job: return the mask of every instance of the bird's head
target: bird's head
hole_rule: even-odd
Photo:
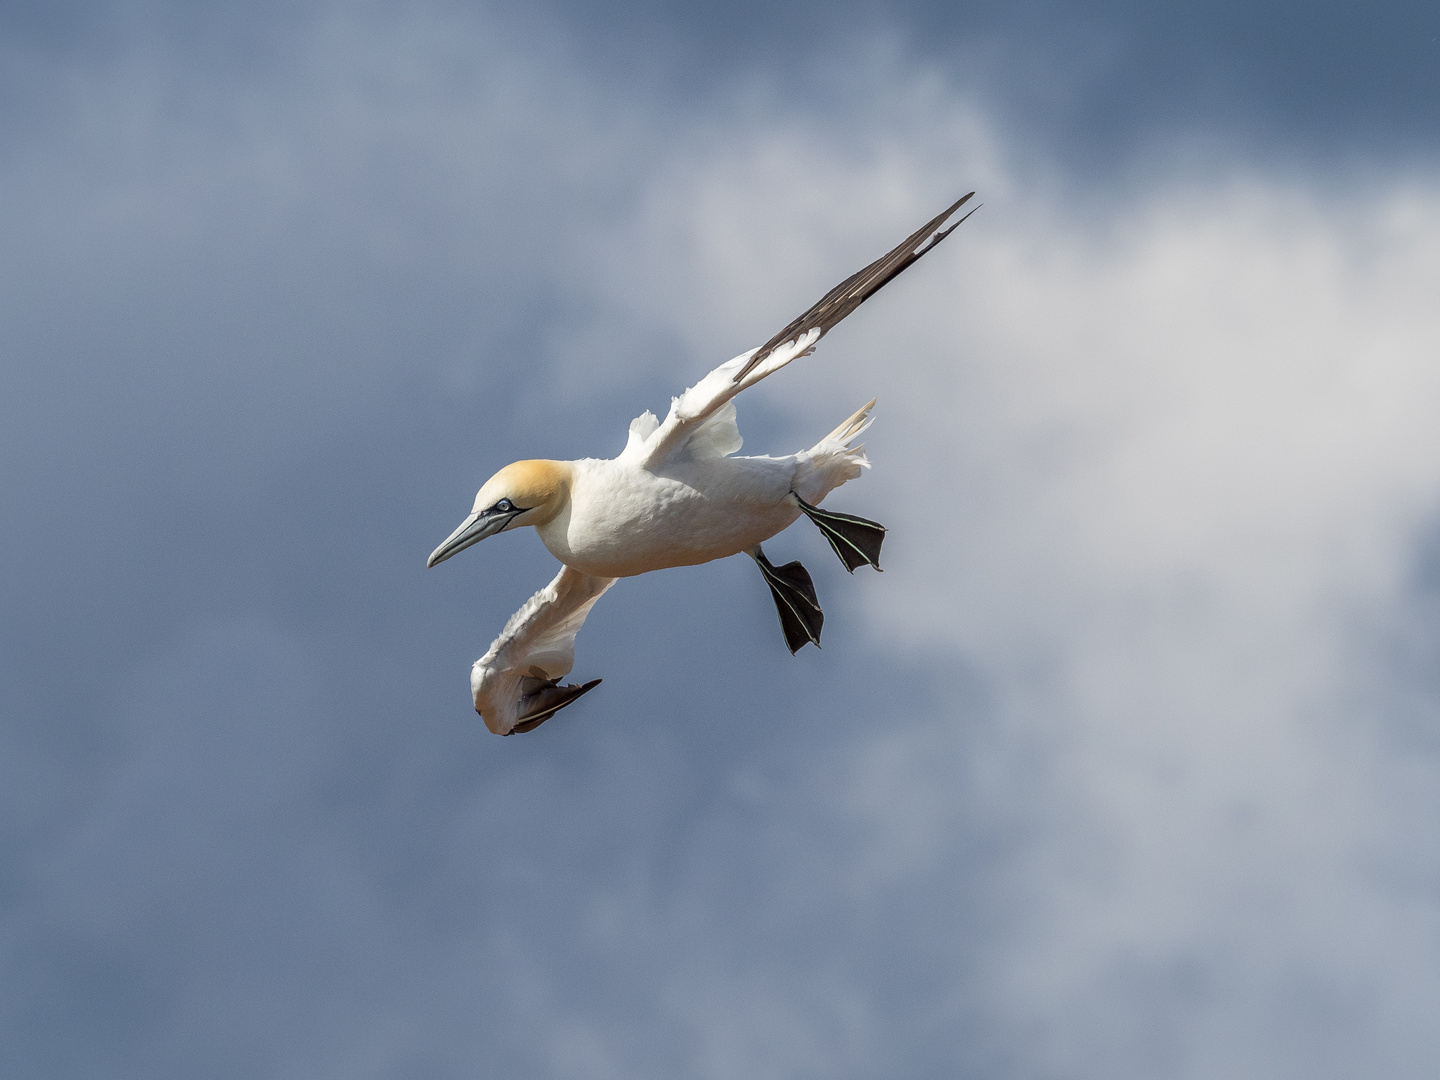
[[[541,525],[549,521],[564,508],[569,499],[572,471],[567,463],[549,460],[524,460],[507,465],[488,480],[477,495],[472,512],[465,520],[429,557],[426,566],[433,566],[491,535],[517,527]]]

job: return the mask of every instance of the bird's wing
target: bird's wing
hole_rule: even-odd
[[[819,339],[877,291],[948,236],[969,214],[942,230],[944,223],[975,194],[971,192],[920,228],[891,251],[842,282],[762,346],[724,363],[674,401],[663,424],[649,411],[633,421],[622,458],[650,468],[680,457],[724,456],[739,449],[740,441],[732,399],[745,389],[812,350]]]
[[[594,603],[617,579],[586,575],[565,565],[551,583],[537,593],[513,615],[486,654],[473,665],[471,680],[475,707],[490,731],[502,735],[529,731],[599,683],[599,679],[580,685],[559,685],[558,680],[568,674],[574,665],[574,640]]]

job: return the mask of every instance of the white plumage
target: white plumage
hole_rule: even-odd
[[[884,529],[875,522],[818,509],[826,495],[870,466],[862,448],[851,444],[869,425],[873,399],[811,448],[785,457],[741,457],[734,397],[810,351],[822,335],[960,224],[938,231],[969,194],[881,259],[848,279],[767,343],[718,367],[676,399],[662,423],[649,411],[632,421],[625,449],[614,460],[518,461],[496,473],[477,494],[472,513],[429,558],[432,566],[492,534],[531,525],[563,566],[556,578],[521,607],[471,672],[474,705],[491,731],[503,735],[531,730],[600,682],[561,686],[574,664],[574,639],[593,605],[618,579],[668,567],[698,564],[744,552],[754,558],[774,596],[788,648],[793,652],[809,641],[818,643],[823,617],[809,575],[797,561],[777,568],[766,560],[760,545],[805,514],[819,526],[849,571],[866,562],[876,568]]]

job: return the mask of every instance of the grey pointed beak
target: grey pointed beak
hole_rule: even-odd
[[[471,514],[427,559],[427,568],[432,567],[457,553],[502,530],[516,514],[512,513],[490,513],[482,512]]]

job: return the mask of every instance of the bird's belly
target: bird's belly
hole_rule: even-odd
[[[539,530],[547,546],[561,561],[585,573],[605,577],[625,577],[665,568],[703,563],[743,552],[791,525],[800,513],[788,498],[788,477],[762,477],[750,484],[703,484],[704,476],[658,476],[646,473],[620,483],[597,485],[573,494],[569,511]]]

